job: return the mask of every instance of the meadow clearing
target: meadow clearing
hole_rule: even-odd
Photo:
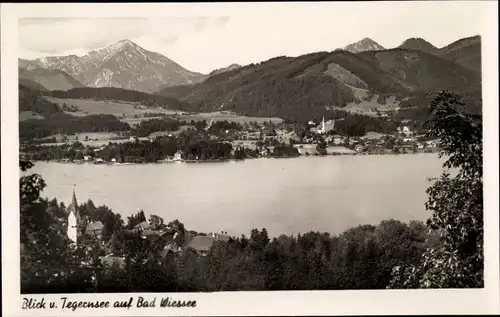
[[[43,119],[44,117],[32,111],[21,111],[19,114],[19,121],[23,121],[33,119]]]
[[[389,96],[385,98],[385,103],[379,103],[379,94],[372,94],[370,100],[370,92],[366,89],[364,89],[347,85],[352,89],[355,98],[359,101],[358,103],[354,102],[349,103],[344,107],[332,107],[333,109],[346,111],[352,113],[367,115],[377,117],[378,115],[377,111],[373,111],[375,109],[381,112],[394,110],[398,110],[401,100],[400,100],[396,100],[396,96]],[[409,98],[403,98],[405,100]]]
[[[115,101],[98,101],[87,99],[64,99],[46,96],[46,99],[61,106],[65,104],[68,106],[74,106],[80,109],[80,111],[70,112],[69,113],[76,116],[82,116],[94,114],[111,114],[124,119],[129,118],[133,118],[137,115],[139,117],[153,113],[160,113],[166,115],[172,115],[177,114],[181,111],[175,110],[171,110],[160,108],[150,108],[143,106],[138,103]]]
[[[256,122],[260,124],[271,121],[276,124],[281,123],[283,120],[279,118],[267,117],[248,117],[226,112],[194,113],[189,113],[178,110],[173,110],[156,107],[147,107],[143,106],[138,103],[114,101],[100,101],[81,99],[64,99],[52,97],[46,97],[46,99],[61,106],[65,104],[68,106],[74,106],[80,109],[80,111],[74,112],[67,112],[76,116],[82,116],[94,114],[109,114],[117,116],[121,121],[126,122],[131,125],[135,125],[145,120],[150,120],[155,118],[170,117],[186,121],[199,121],[204,120],[209,121],[213,119],[215,121],[221,121],[226,120],[243,124],[247,122]],[[151,114],[158,114],[162,116],[151,116]]]

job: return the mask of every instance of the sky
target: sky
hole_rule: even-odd
[[[18,57],[29,59],[41,57],[75,54],[79,56],[125,39],[131,40],[145,49],[163,54],[188,70],[205,73],[235,63],[242,65],[259,62],[278,56],[293,56],[320,51],[331,51],[368,37],[387,48],[397,47],[406,39],[413,37],[423,38],[439,48],[461,38],[480,34],[484,26],[484,8],[476,1],[440,1],[409,2],[363,2],[279,3],[264,5],[243,4],[239,7],[229,6],[223,10],[211,10],[205,16],[201,9],[199,15],[183,16],[180,9],[178,15],[146,17],[94,18],[86,12],[86,17],[30,17],[19,19],[18,30],[19,46]]]

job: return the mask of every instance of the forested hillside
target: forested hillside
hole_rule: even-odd
[[[72,134],[80,132],[108,132],[129,130],[130,128],[127,123],[119,121],[115,116],[102,114],[98,115],[90,115],[81,117],[77,117],[63,113],[57,113],[43,119],[32,119],[23,121],[19,123],[19,136],[21,140],[35,138],[42,138],[50,136],[57,133]]]
[[[378,64],[381,69],[389,73],[411,85],[417,90],[424,91],[438,91],[446,89],[458,92],[465,90],[469,90],[480,89],[481,82],[479,76],[474,72],[462,66],[451,61],[440,58],[434,55],[414,50],[400,49],[393,49],[377,52],[365,52],[358,54]]]
[[[160,106],[171,109],[181,109],[185,110],[190,108],[190,105],[172,98],[165,96],[154,95],[137,91],[111,87],[99,88],[83,87],[85,88],[76,88],[64,91],[57,90],[55,91],[45,92],[44,95],[65,99],[83,99],[106,100],[115,100],[133,102],[139,102],[147,106]]]
[[[39,114],[43,116],[48,116],[53,114],[63,112],[57,104],[50,102],[41,96],[40,92],[32,90],[20,85],[19,88],[19,112],[26,111],[31,111],[35,113]]]
[[[290,120],[302,121],[327,115],[332,107],[344,107],[347,103],[358,102],[354,90],[359,89],[388,96],[393,95],[405,96],[411,98],[422,92],[433,92],[445,89],[457,92],[480,90],[480,77],[474,72],[454,62],[422,51],[403,49],[392,49],[380,51],[368,51],[355,54],[346,51],[322,52],[308,54],[297,57],[277,57],[261,63],[248,65],[234,70],[211,76],[202,83],[164,88],[156,94],[174,98],[190,103],[193,110],[202,111],[229,110],[249,116],[275,116]]]
[[[450,60],[467,68],[476,72],[480,77],[481,73],[481,69],[482,65],[481,60],[481,36],[475,36],[458,40],[454,42],[447,46],[440,49],[437,54],[441,57]]]
[[[106,132],[127,130],[130,128],[127,124],[120,121],[114,115],[91,115],[80,117],[65,113],[60,106],[45,99],[39,91],[33,91],[23,86],[20,86],[19,95],[19,112],[30,111],[43,117],[24,120],[19,122],[19,136],[21,140],[37,138],[43,138],[58,133],[63,133],[70,134],[80,132]]]

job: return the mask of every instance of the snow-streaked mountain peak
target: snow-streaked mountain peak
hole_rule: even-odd
[[[67,73],[88,87],[115,87],[150,92],[157,91],[160,87],[187,84],[203,80],[207,76],[184,69],[177,63],[160,54],[148,51],[130,40],[125,39],[103,48],[94,50],[81,57],[74,55],[42,58],[32,61],[23,61],[24,68],[42,67],[46,69],[57,69]]]
[[[357,53],[365,51],[373,51],[384,50],[385,48],[373,40],[369,38],[366,37],[359,41],[348,45],[344,47],[344,50],[353,53]]]

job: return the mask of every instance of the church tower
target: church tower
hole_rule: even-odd
[[[80,234],[80,227],[81,221],[80,216],[78,210],[78,206],[76,198],[75,189],[73,191],[73,195],[71,204],[69,205],[67,209],[68,215],[68,223],[67,234],[69,239],[76,243],[78,238]]]

